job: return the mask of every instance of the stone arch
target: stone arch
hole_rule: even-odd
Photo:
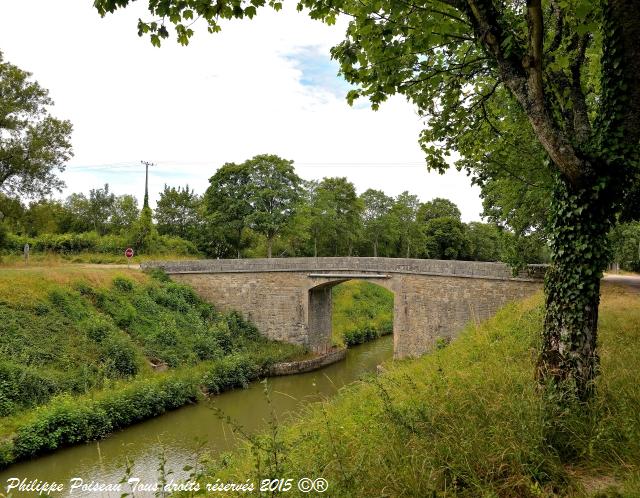
[[[308,297],[307,304],[308,347],[313,351],[318,352],[324,352],[331,348],[332,342],[332,315],[333,311],[332,302],[332,288],[342,283],[353,280],[367,281],[386,289],[392,293],[394,297],[394,309],[393,313],[394,319],[393,327],[394,329],[394,341],[395,343],[396,321],[396,290],[391,277],[385,278],[375,279],[352,277],[346,278],[317,278],[307,290]]]

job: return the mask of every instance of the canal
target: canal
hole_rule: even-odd
[[[357,380],[364,374],[375,372],[377,365],[393,357],[393,337],[389,335],[372,342],[349,349],[346,360],[313,372],[291,376],[268,379],[271,404],[270,408],[265,395],[263,383],[254,382],[246,389],[235,390],[215,396],[210,401],[182,408],[115,433],[107,439],[67,448],[26,462],[15,464],[0,473],[0,483],[4,492],[8,478],[63,482],[67,491],[70,479],[79,477],[85,482],[117,483],[124,477],[127,459],[133,463],[131,474],[143,482],[157,481],[160,455],[164,453],[167,468],[180,475],[184,466],[193,466],[199,446],[213,455],[232,450],[241,442],[230,426],[221,420],[210,406],[216,407],[230,417],[249,434],[265,429],[273,410],[281,423],[296,415],[305,404],[333,396],[338,389]],[[36,493],[14,493],[13,496],[35,496]],[[83,495],[76,491],[73,496]],[[66,492],[54,494],[64,496]],[[118,492],[110,496],[119,496]]]

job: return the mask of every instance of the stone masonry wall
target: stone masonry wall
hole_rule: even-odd
[[[270,338],[304,345],[315,351],[324,352],[331,346],[331,287],[348,279],[350,275],[372,278],[373,282],[394,292],[394,355],[398,358],[421,355],[430,349],[438,337],[452,338],[469,321],[478,322],[489,317],[506,303],[525,297],[542,288],[539,267],[534,278],[525,273],[513,279],[508,266],[498,263],[377,258],[299,258],[279,259],[221,260],[149,263],[146,267],[161,267],[176,280],[189,284],[204,298],[222,310],[237,309],[254,322],[260,331]]]

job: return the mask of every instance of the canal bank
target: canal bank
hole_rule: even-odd
[[[161,456],[166,459],[166,467],[178,475],[186,465],[193,466],[197,455],[203,451],[217,454],[234,449],[241,441],[228,423],[221,420],[212,408],[217,409],[248,433],[256,433],[264,429],[273,413],[283,423],[293,417],[308,403],[332,396],[343,386],[355,381],[363,375],[374,373],[377,365],[391,358],[393,347],[391,335],[348,350],[345,360],[312,372],[267,379],[271,403],[268,403],[264,391],[265,384],[260,382],[251,383],[248,388],[231,391],[212,397],[210,401],[184,407],[112,434],[108,439],[82,444],[11,466],[0,473],[0,482],[4,488],[7,480],[12,477],[64,482],[79,476],[85,481],[118,482],[124,477],[127,460],[133,463],[130,474],[147,481],[156,480]]]

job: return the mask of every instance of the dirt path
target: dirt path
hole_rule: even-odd
[[[620,285],[626,286],[636,291],[636,292],[640,292],[640,275],[626,275],[606,274],[603,279],[604,282]]]

